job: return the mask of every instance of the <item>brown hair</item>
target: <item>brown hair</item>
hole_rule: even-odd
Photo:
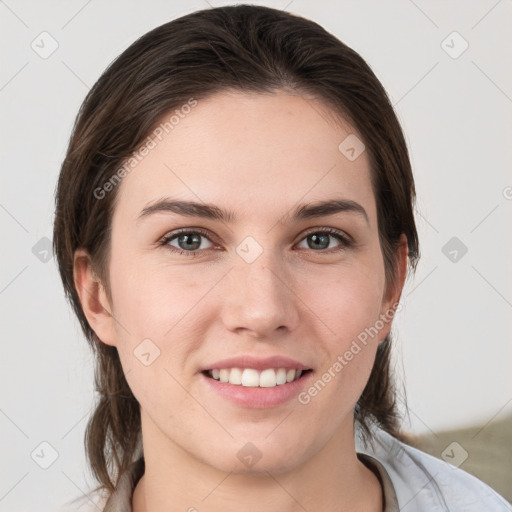
[[[257,92],[269,92],[286,89],[318,98],[335,113],[350,122],[363,138],[370,159],[373,185],[377,206],[379,234],[388,283],[392,283],[395,275],[395,255],[402,232],[407,236],[410,266],[414,269],[418,256],[418,240],[413,213],[414,185],[408,152],[401,128],[385,90],[368,65],[357,53],[312,21],[275,9],[249,5],[239,5],[198,11],[165,24],[147,33],[132,44],[107,68],[87,95],[78,114],[57,185],[53,243],[64,288],[96,357],[95,380],[99,399],[86,431],[86,451],[93,474],[105,490],[112,491],[117,484],[119,476],[134,459],[140,440],[140,410],[124,376],[116,348],[102,343],[88,324],[74,285],[73,264],[75,250],[80,247],[88,251],[93,267],[111,300],[108,271],[111,223],[118,187],[99,198],[97,192],[140,146],[164,113],[180,107],[192,98],[198,100],[227,89]],[[373,421],[394,436],[400,436],[395,392],[390,365],[390,340],[388,336],[379,346],[370,378],[355,408],[355,416],[367,434]]]

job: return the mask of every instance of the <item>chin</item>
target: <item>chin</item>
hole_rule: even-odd
[[[262,455],[259,460],[257,456],[251,461],[246,455],[245,460],[241,461],[237,458],[233,459],[227,459],[220,464],[217,462],[214,467],[219,470],[228,473],[239,475],[259,477],[268,477],[268,474],[277,475],[289,472],[299,465],[300,461],[298,457],[291,460],[284,456],[273,454],[271,458]]]
[[[241,475],[268,476],[268,473],[275,475],[285,473],[294,469],[307,459],[307,444],[296,435],[287,437],[288,443],[284,443],[282,438],[269,441],[267,431],[264,435],[236,437],[227,445],[218,448],[212,457],[212,450],[208,450],[205,462],[211,466],[223,472]]]

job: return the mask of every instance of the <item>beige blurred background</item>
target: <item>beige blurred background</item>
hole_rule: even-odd
[[[488,484],[512,504],[512,414],[506,417],[489,423],[461,429],[446,430],[419,436],[410,435],[409,440],[410,444],[430,454],[448,462],[455,462],[457,466]]]

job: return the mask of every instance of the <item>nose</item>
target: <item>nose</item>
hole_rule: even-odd
[[[229,274],[222,294],[224,298],[221,314],[224,325],[230,331],[260,339],[273,337],[295,329],[299,320],[298,299],[292,288],[292,284],[287,272],[270,257],[262,256],[250,264],[240,260]]]

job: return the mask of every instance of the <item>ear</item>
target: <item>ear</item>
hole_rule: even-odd
[[[406,235],[402,233],[399,243],[399,245],[395,253],[394,266],[394,281],[387,284],[383,297],[380,317],[383,321],[386,324],[380,333],[382,340],[389,334],[391,328],[392,320],[399,302],[407,274],[408,252],[408,247]]]
[[[80,248],[75,251],[73,269],[75,287],[81,303],[82,308],[89,324],[100,340],[106,344],[116,347],[116,340],[115,321],[111,312],[112,308],[109,302],[103,285],[95,273],[92,267],[90,255],[86,250]]]

